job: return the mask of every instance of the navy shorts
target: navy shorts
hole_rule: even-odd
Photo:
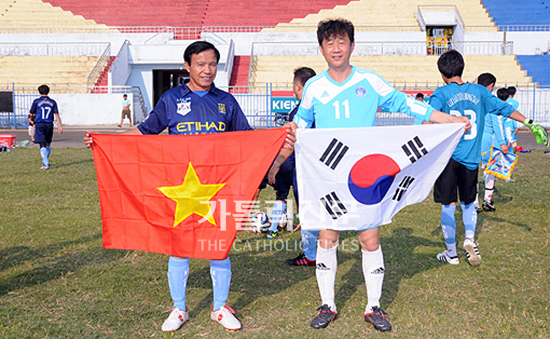
[[[290,188],[293,183],[293,178],[295,167],[295,159],[291,156],[282,164],[276,177],[276,181],[274,185],[274,188],[276,192],[276,200],[285,201],[288,197],[290,190]]]
[[[449,162],[435,183],[434,188],[434,202],[449,205],[452,203],[457,202],[457,188],[460,195],[460,201],[467,205],[475,201],[477,192],[478,174],[478,168],[471,170],[464,165],[451,158]]]
[[[34,142],[37,143],[45,143],[49,144],[52,142],[53,134],[53,123],[43,122],[38,122],[34,125],[36,125],[35,135],[35,139]]]

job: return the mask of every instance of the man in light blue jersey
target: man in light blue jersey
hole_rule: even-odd
[[[42,159],[42,165],[41,169],[46,170],[50,168],[49,159],[51,152],[51,145],[53,137],[53,127],[54,117],[58,125],[58,133],[61,135],[63,131],[56,101],[52,99],[48,96],[50,89],[48,85],[42,85],[37,88],[41,97],[34,100],[31,107],[29,120],[35,122],[35,130],[34,143],[38,143],[40,146],[40,152]]]
[[[482,165],[481,168],[484,169],[488,164],[491,153],[491,148],[495,147],[499,149],[506,155],[510,146],[506,139],[505,128],[505,116],[494,114],[486,114],[481,146]],[[480,208],[477,195],[474,202],[474,206],[478,212],[482,211],[492,212],[496,210],[493,203],[492,199],[494,191],[495,181],[495,176],[490,174],[483,173],[485,185],[483,204]],[[490,73],[483,73],[477,77],[477,83],[483,86],[492,92],[496,83],[496,77]],[[506,89],[499,89],[500,95],[507,95]]]
[[[355,48],[353,23],[343,19],[329,20],[319,22],[317,33],[320,51],[328,63],[328,70],[308,80],[304,89],[301,104],[293,122],[288,123],[291,128],[310,128],[314,122],[316,128],[357,127],[365,127],[374,126],[376,114],[380,106],[392,112],[402,112],[425,121],[444,123],[465,123],[468,130],[470,121],[464,117],[455,117],[435,110],[430,106],[396,90],[376,73],[350,65],[350,56]],[[358,236],[362,251],[362,266],[367,289],[368,301],[363,320],[373,324],[374,328],[380,331],[391,331],[391,325],[385,317],[386,313],[379,307],[385,270],[379,235],[379,227],[359,229]],[[335,303],[334,286],[337,267],[337,250],[340,231],[331,229],[321,229],[318,237],[316,275],[322,302],[319,312],[310,325],[315,328],[324,328],[338,316]],[[276,159],[275,166],[282,163],[290,154],[290,150],[283,150]]]
[[[505,128],[507,137],[513,148],[513,152],[516,153],[517,145],[517,135],[519,130],[517,121],[509,119],[505,120]],[[519,111],[519,102],[514,99],[517,89],[512,86],[507,88],[508,96],[509,96],[506,102],[513,106],[515,110]]]
[[[438,61],[438,68],[446,85],[437,89],[430,97],[430,106],[456,116],[468,117],[472,127],[460,140],[448,164],[436,182],[434,188],[434,201],[442,204],[441,224],[446,244],[448,249],[438,254],[437,259],[444,263],[459,264],[456,248],[455,234],[456,230],[454,215],[456,207],[457,191],[460,192],[461,205],[466,234],[463,246],[470,264],[477,267],[481,262],[481,257],[478,249],[478,245],[474,240],[477,221],[477,213],[474,206],[477,188],[478,167],[481,159],[481,144],[486,114],[500,114],[518,121],[522,121],[530,128],[537,138],[537,142],[548,146],[548,136],[546,130],[539,125],[528,119],[492,94],[487,88],[477,84],[466,83],[461,79],[464,68],[464,60],[461,54],[454,49],[441,55]]]

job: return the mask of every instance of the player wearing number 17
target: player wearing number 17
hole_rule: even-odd
[[[58,109],[56,101],[48,97],[50,89],[47,85],[42,85],[37,88],[41,96],[41,97],[34,100],[29,113],[30,113],[35,122],[36,128],[34,142],[40,144],[40,153],[42,157],[42,165],[41,169],[50,169],[49,158],[51,151],[51,144],[53,137],[53,122],[55,117],[58,125],[58,133],[62,134],[63,131],[61,121],[58,113]]]
[[[452,115],[466,117],[470,120],[471,128],[460,140],[448,164],[434,185],[434,201],[442,204],[441,224],[446,244],[447,250],[438,254],[437,259],[443,263],[459,264],[456,248],[455,233],[456,229],[454,217],[457,199],[457,191],[460,191],[461,206],[465,228],[465,238],[463,246],[470,264],[477,267],[481,262],[481,256],[479,252],[478,245],[474,240],[477,221],[477,213],[474,206],[478,174],[478,166],[481,160],[481,148],[486,114],[498,114],[523,123],[534,133],[538,143],[548,146],[548,136],[545,129],[515,110],[512,106],[505,103],[495,96],[486,88],[477,84],[465,83],[461,78],[465,66],[463,56],[454,49],[441,55],[438,61],[438,68],[444,81],[447,85],[436,89],[430,97],[430,106]]]
[[[292,128],[310,128],[314,122],[317,128],[345,128],[374,126],[378,107],[383,107],[392,112],[402,112],[424,121],[444,123],[465,123],[469,129],[468,119],[463,117],[455,117],[435,110],[426,104],[399,92],[374,72],[358,68],[350,65],[350,56],[354,49],[354,27],[352,23],[343,19],[321,21],[318,26],[317,35],[320,50],[328,65],[328,70],[308,80],[303,91],[302,102],[293,122],[289,123]],[[385,317],[386,313],[381,309],[380,301],[385,270],[382,250],[380,246],[379,226],[362,228],[358,226],[358,236],[362,251],[362,267],[367,289],[368,300],[365,311],[364,320],[370,323],[379,331],[391,331],[391,325]],[[337,266],[337,250],[340,231],[335,229],[320,229],[318,238],[316,275],[322,302],[317,315],[311,322],[313,328],[324,328],[337,318],[334,289]],[[290,151],[282,150],[273,166],[277,167],[290,155]]]

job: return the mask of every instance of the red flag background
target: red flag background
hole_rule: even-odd
[[[273,129],[269,130],[234,132],[194,136],[172,135],[119,135],[90,133],[94,141],[92,148],[97,177],[103,228],[103,248],[139,250],[192,258],[222,259],[226,257],[232,245],[240,224],[238,219],[247,215],[246,203],[250,203],[272,162],[284,143],[286,136],[286,129]],[[158,187],[182,187],[191,164],[201,185],[218,185],[219,189],[210,200],[215,225],[196,213],[192,213],[180,223],[175,225],[176,207],[186,207],[165,195]]]

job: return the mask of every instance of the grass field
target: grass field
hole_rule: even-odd
[[[231,254],[233,270],[232,285],[228,303],[235,308],[244,327],[241,332],[230,334],[209,320],[212,292],[208,260],[192,260],[187,299],[191,319],[179,332],[162,334],[160,327],[171,305],[166,275],[168,256],[151,253],[102,249],[100,211],[91,150],[83,149],[54,149],[51,157],[52,169],[41,172],[38,149],[16,149],[9,153],[0,153],[0,338],[176,338],[193,337],[216,338],[430,338],[550,338],[550,157],[539,150],[520,156],[513,183],[498,181],[494,200],[498,211],[479,214],[477,235],[483,260],[480,267],[468,266],[463,250],[459,252],[461,262],[459,266],[441,265],[434,256],[445,248],[439,224],[440,207],[429,198],[421,204],[410,206],[398,214],[391,225],[382,226],[381,233],[386,269],[382,306],[388,313],[394,329],[389,333],[378,333],[362,319],[366,298],[358,244],[354,232],[343,232],[344,244],[338,254],[339,268],[336,284],[336,302],[341,316],[325,330],[315,330],[308,325],[320,304],[314,268],[288,267],[283,261],[298,254],[299,233],[285,233],[279,241],[272,242],[252,233],[240,233]],[[262,200],[273,200],[274,192],[270,188],[261,193]],[[460,245],[464,236],[463,225],[458,221],[457,241]]]

